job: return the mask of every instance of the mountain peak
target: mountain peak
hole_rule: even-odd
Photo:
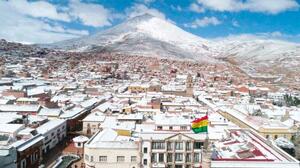
[[[145,14],[138,15],[134,17],[129,18],[128,20],[131,21],[129,20],[141,21],[148,20],[152,18],[155,18],[155,16],[152,16],[154,15],[147,13],[143,13]]]

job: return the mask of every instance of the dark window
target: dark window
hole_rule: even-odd
[[[143,162],[144,165],[147,165],[147,159],[144,159]]]
[[[147,153],[147,148],[144,148],[143,151],[143,153]]]
[[[164,154],[163,153],[159,153],[159,162],[164,162]]]
[[[203,142],[195,142],[194,145],[194,149],[201,149],[201,146],[203,146]]]

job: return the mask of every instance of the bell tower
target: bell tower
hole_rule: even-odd
[[[193,95],[193,76],[192,78],[191,74],[188,74],[186,81],[186,96],[192,97]]]

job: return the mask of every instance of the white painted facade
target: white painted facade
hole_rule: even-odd
[[[43,152],[47,152],[51,149],[53,148],[61,141],[66,137],[66,121],[62,119],[56,119],[54,120],[50,120],[46,123],[40,126],[36,129],[38,133],[42,134],[44,138],[43,143]]]

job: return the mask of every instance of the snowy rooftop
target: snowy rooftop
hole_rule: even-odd
[[[63,124],[66,121],[62,119],[56,119],[54,120],[50,120],[44,124],[36,128],[37,132],[41,134],[44,134]]]
[[[228,132],[227,137],[225,137],[221,140],[215,143],[215,152],[213,152],[213,160],[218,161],[274,161],[278,162],[279,161],[289,161],[294,159],[288,155],[275,145],[270,143],[266,143],[266,139],[260,135],[254,132],[247,129],[229,129]]]
[[[104,129],[104,130],[95,134],[85,145],[86,147],[95,148],[100,148],[115,149],[113,148],[122,149],[137,149],[138,147],[138,143],[134,142],[138,140],[139,139],[128,136],[124,136],[118,135],[118,133],[117,132],[113,130],[108,128],[109,129]]]
[[[40,106],[38,105],[16,105],[8,104],[6,105],[0,105],[0,111],[9,112],[38,112],[40,108]]]
[[[60,108],[44,108],[46,107],[42,108],[38,114],[38,115],[43,116],[59,116],[62,112]]]
[[[81,121],[88,122],[103,122],[105,120],[106,116],[101,113],[97,112],[94,112],[90,114]]]
[[[7,133],[11,134],[16,133],[22,129],[26,127],[25,126],[24,124],[0,124],[0,133],[5,133],[3,134]]]

